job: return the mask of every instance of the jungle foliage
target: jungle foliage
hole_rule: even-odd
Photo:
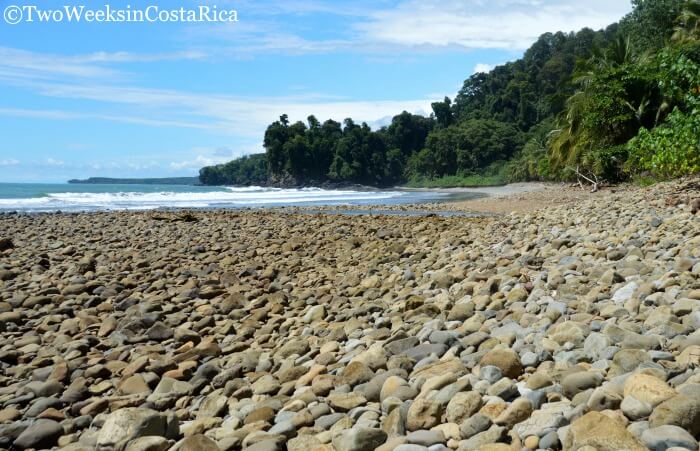
[[[633,12],[603,30],[584,29],[575,33],[545,33],[520,59],[497,67],[488,73],[476,73],[468,78],[453,100],[446,98],[433,104],[430,118],[404,112],[394,117],[389,124],[376,130],[347,118],[342,124],[329,119],[322,123],[311,115],[306,122],[290,123],[286,114],[267,128],[264,139],[265,155],[202,170],[202,183],[248,184],[267,177],[267,181],[290,180],[297,184],[344,182],[381,186],[403,183],[432,186],[479,180],[485,183],[527,180],[567,180],[579,172],[613,182],[635,177],[669,178],[700,171],[700,0],[633,0]]]

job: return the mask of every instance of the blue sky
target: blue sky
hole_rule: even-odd
[[[196,175],[198,168],[262,150],[264,127],[284,113],[299,121],[314,113],[320,120],[350,117],[377,127],[402,110],[428,115],[430,102],[455,94],[465,78],[473,73],[519,57],[542,32],[602,27],[619,19],[631,9],[628,0],[294,0],[220,0],[207,3],[183,0],[165,2],[62,0],[0,0],[0,10],[16,5],[22,7],[25,21],[31,4],[45,11],[82,5],[91,10],[120,9],[143,10],[154,4],[161,10],[195,9],[202,4],[224,11],[236,10],[238,22],[177,22],[133,23],[41,22],[37,20],[11,25],[0,19],[0,182],[59,182],[76,177],[100,176],[133,177]]]

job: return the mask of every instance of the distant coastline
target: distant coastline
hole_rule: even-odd
[[[161,178],[119,178],[97,177],[91,177],[86,179],[72,179],[67,182],[70,184],[129,184],[152,185],[203,185],[200,181],[199,177],[183,177]]]

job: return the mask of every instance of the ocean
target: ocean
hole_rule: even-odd
[[[449,193],[407,191],[398,189],[390,190],[366,190],[306,188],[294,189],[255,187],[221,187],[177,185],[55,184],[0,183],[0,212],[53,212],[57,211],[70,212],[125,210],[234,208],[257,207],[345,205],[349,206],[392,205],[444,200],[449,197]]]

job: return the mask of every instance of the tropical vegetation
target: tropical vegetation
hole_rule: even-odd
[[[453,100],[446,98],[433,104],[429,118],[404,112],[394,117],[388,125],[376,130],[347,118],[343,124],[310,116],[306,122],[291,122],[285,114],[267,128],[264,139],[265,153],[218,166],[201,169],[202,183],[258,184],[289,184],[354,183],[378,186],[406,183],[416,186],[444,186],[526,180],[569,180],[579,178],[615,182],[638,177],[669,178],[700,172],[700,0],[634,0],[632,13],[603,30],[584,29],[574,33],[545,33],[520,59],[497,67],[488,73],[476,73],[468,78]]]

